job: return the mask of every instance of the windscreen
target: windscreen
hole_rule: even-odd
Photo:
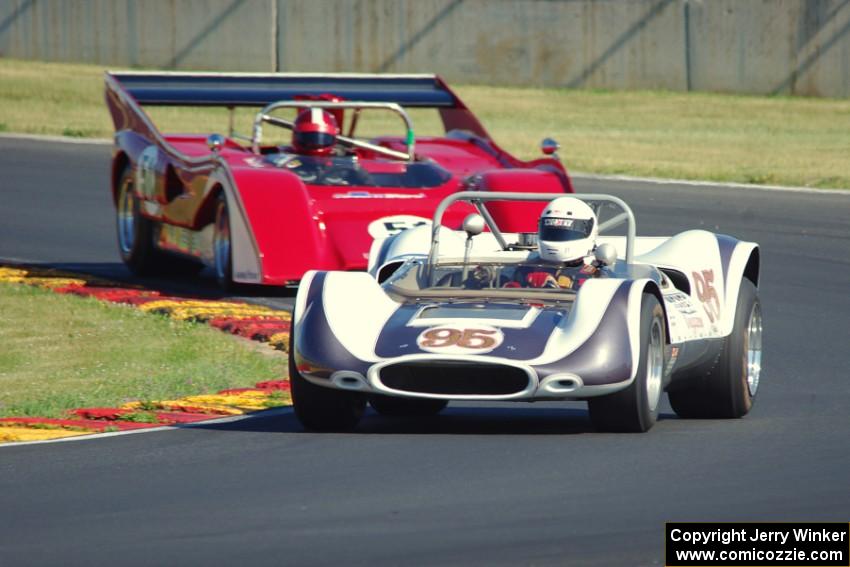
[[[432,288],[450,288],[471,290],[494,289],[536,289],[550,291],[571,290],[578,277],[587,278],[579,273],[581,268],[554,265],[550,263],[530,262],[521,263],[476,263],[465,266],[461,264],[438,264],[435,268],[435,284]]]
[[[282,169],[286,169],[300,177],[305,184],[328,186],[345,186],[422,189],[441,186],[451,179],[451,174],[434,162],[417,162],[411,163],[398,161],[360,160],[349,157],[327,157],[298,155],[287,152],[267,155],[267,161]]]
[[[440,305],[424,308],[417,318],[422,319],[482,319],[514,321],[520,321],[525,317],[528,312],[528,306],[511,306],[507,305],[503,306],[489,305],[464,305],[452,306]]]
[[[522,320],[519,312],[501,312],[512,307],[504,304],[497,306],[492,303],[500,298],[516,298],[526,303],[530,297],[540,298],[540,301],[571,302],[575,296],[575,288],[563,278],[569,277],[565,271],[556,268],[551,264],[535,262],[512,263],[492,262],[465,265],[459,262],[441,263],[431,267],[425,261],[407,261],[381,285],[389,292],[420,301],[424,298],[447,298],[476,297],[475,301],[486,302],[488,314],[495,306],[500,312],[500,318],[507,320]],[[419,318],[452,318],[456,317],[475,318],[474,311],[462,312],[473,307],[472,305],[445,304],[434,307],[435,311],[424,310]],[[525,307],[518,305],[517,309],[525,312]],[[443,309],[452,309],[450,314]],[[572,280],[578,282],[578,276]]]

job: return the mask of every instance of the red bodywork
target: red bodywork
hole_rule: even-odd
[[[448,194],[473,187],[483,191],[524,191],[561,193],[573,191],[568,175],[559,160],[548,157],[529,162],[520,161],[499,148],[472,114],[437,76],[437,86],[451,94],[454,105],[440,110],[447,134],[441,137],[416,137],[416,161],[432,160],[451,174],[444,183],[428,188],[383,187],[355,185],[312,185],[299,176],[264,159],[263,148],[260,155],[228,137],[218,153],[209,150],[205,136],[160,134],[130,89],[125,89],[121,79],[135,75],[106,74],[106,99],[116,130],[112,169],[113,198],[121,175],[129,167],[136,173],[135,193],[145,204],[141,213],[160,224],[158,247],[210,264],[209,230],[214,218],[215,203],[220,193],[226,194],[233,226],[241,224],[245,230],[234,229],[233,280],[249,283],[281,285],[296,283],[307,270],[364,270],[373,236],[367,228],[377,220],[406,214],[430,220],[438,203]],[[522,231],[534,231],[542,203],[530,204],[517,215],[515,203],[511,219],[499,218],[497,223]],[[367,150],[352,150],[362,167],[369,171],[390,171],[400,163]],[[446,213],[446,226],[458,226],[471,207],[460,203]],[[383,137],[371,140],[373,144],[404,152],[406,141],[399,137]],[[410,224],[389,220],[383,229],[397,230]],[[494,216],[503,215],[496,202],[491,204]],[[301,98],[317,95],[306,91]]]

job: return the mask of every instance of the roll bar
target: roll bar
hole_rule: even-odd
[[[459,201],[469,202],[477,209],[503,250],[507,248],[508,244],[487,208],[485,203],[489,201],[550,201],[558,197],[550,193],[533,193],[515,192],[493,193],[482,191],[464,191],[450,195],[441,201],[435,211],[432,226],[432,241],[428,259],[428,266],[433,268],[439,256],[439,238],[443,215],[449,206]],[[626,252],[625,261],[629,265],[633,262],[634,248],[634,243],[636,236],[636,223],[634,215],[629,206],[620,198],[605,194],[570,194],[565,196],[573,197],[583,201],[602,202],[608,202],[620,207],[623,212],[599,225],[600,232],[618,226],[624,222],[627,222]],[[431,277],[433,280],[434,272],[431,268]]]
[[[378,152],[400,160],[413,161],[415,156],[415,138],[411,119],[405,110],[398,104],[389,102],[367,102],[345,101],[340,102],[324,101],[277,101],[266,106],[255,116],[251,141],[252,151],[256,154],[260,154],[260,147],[262,136],[262,126],[265,121],[292,130],[294,122],[280,118],[271,116],[270,112],[282,108],[356,109],[373,108],[387,109],[397,113],[405,123],[406,131],[405,143],[407,148],[407,153],[397,151],[343,135],[338,135],[337,140],[346,145]]]

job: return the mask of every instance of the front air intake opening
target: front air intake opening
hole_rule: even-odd
[[[387,387],[394,390],[406,392],[450,396],[454,395],[467,396],[505,396],[521,392],[529,386],[529,378],[525,371],[519,368],[505,365],[484,363],[472,363],[460,361],[428,361],[395,364],[382,368],[379,373],[380,381]]]

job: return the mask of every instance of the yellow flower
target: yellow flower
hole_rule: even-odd
[[[269,338],[269,344],[275,348],[275,349],[284,351],[284,352],[288,351],[290,334],[289,332],[282,332],[271,335]]]

